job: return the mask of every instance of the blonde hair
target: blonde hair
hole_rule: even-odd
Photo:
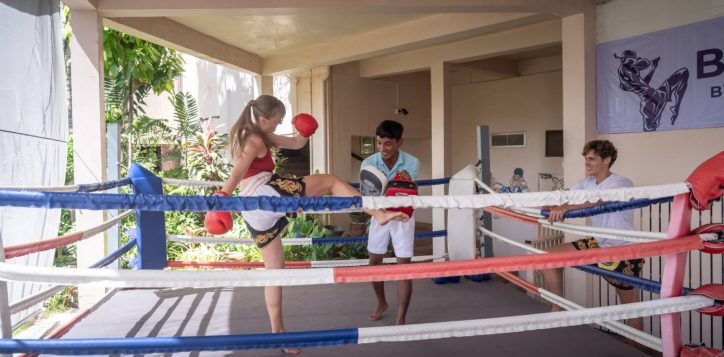
[[[248,102],[237,120],[230,130],[230,145],[232,157],[236,160],[240,158],[247,140],[250,135],[254,133],[261,137],[268,149],[272,150],[276,149],[269,139],[261,130],[258,125],[261,116],[269,118],[279,114],[283,117],[286,113],[285,106],[280,100],[273,96],[269,95],[262,95]]]

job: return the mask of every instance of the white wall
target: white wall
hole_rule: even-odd
[[[476,126],[488,124],[490,133],[525,132],[527,137],[527,146],[520,148],[496,148],[491,150],[491,173],[502,183],[507,185],[516,167],[522,168],[531,191],[538,191],[537,177],[538,173],[550,173],[559,175],[562,171],[562,158],[545,158],[545,130],[562,130],[562,80],[560,71],[543,73],[501,80],[452,86],[452,166],[453,171],[459,170],[466,165],[477,161],[477,137]]]
[[[199,116],[204,117],[217,115],[221,117],[218,122],[227,124],[221,131],[227,131],[237,119],[247,102],[260,94],[258,84],[254,76],[240,72],[188,55],[183,55],[186,62],[184,79],[180,82],[179,90],[191,92],[197,99],[199,107]]]
[[[247,102],[260,94],[258,80],[252,75],[237,71],[185,54],[180,54],[185,61],[183,76],[178,79],[175,90],[191,93],[197,101],[200,117],[220,116],[213,122],[217,125],[223,124],[221,132],[227,132],[237,119]],[[159,96],[151,94],[146,99],[147,104],[146,111],[149,117],[169,119],[173,124],[173,108],[168,100],[169,94],[165,93]]]
[[[597,42],[602,43],[675,27],[687,24],[724,16],[724,2],[719,0],[703,1],[697,0],[693,1],[689,0],[615,0],[596,7]]]

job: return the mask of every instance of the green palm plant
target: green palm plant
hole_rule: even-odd
[[[178,92],[168,99],[174,107],[174,118],[176,125],[176,133],[174,139],[175,142],[184,143],[195,137],[198,133],[202,131],[198,113],[199,113],[196,99],[189,92]]]

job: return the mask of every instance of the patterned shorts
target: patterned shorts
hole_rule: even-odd
[[[271,242],[282,233],[288,224],[287,214],[284,212],[275,212],[256,210],[254,211],[247,211],[242,213],[246,225],[255,240],[258,247],[262,248]],[[261,196],[300,197],[305,195],[305,185],[303,178],[290,175],[282,175],[274,173],[266,184],[261,185],[253,190],[252,195]]]
[[[640,277],[645,261],[644,259],[634,259],[630,260],[625,260],[614,262],[597,263],[596,265],[601,268],[611,271],[619,272],[631,276]],[[571,243],[575,249],[580,250],[599,248],[598,243],[595,238],[584,238]],[[607,282],[616,288],[622,290],[631,290],[633,287],[623,282],[609,278],[604,278]]]

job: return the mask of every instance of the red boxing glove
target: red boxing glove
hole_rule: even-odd
[[[393,179],[389,181],[385,189],[385,196],[403,196],[418,195],[418,185],[411,179],[409,175],[402,175],[398,172]],[[414,208],[410,207],[400,207],[396,208],[387,208],[386,211],[397,211],[405,213],[409,217],[411,218],[414,212]]]
[[[206,229],[210,234],[219,235],[223,234],[229,231],[233,226],[233,220],[230,212],[226,211],[210,211],[206,213],[204,224]],[[227,197],[229,196],[226,192],[218,191],[213,194]]]
[[[294,116],[292,120],[292,124],[301,135],[306,138],[310,137],[315,132],[318,127],[318,123],[314,117],[305,113],[301,113]]]
[[[697,167],[686,180],[691,186],[690,201],[693,207],[698,210],[708,210],[711,206],[710,201],[720,197],[724,192],[724,150],[704,162]]]

